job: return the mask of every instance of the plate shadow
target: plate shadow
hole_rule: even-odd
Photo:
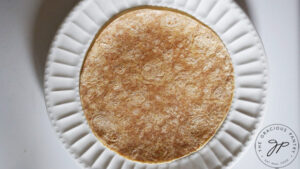
[[[32,42],[31,46],[32,54],[36,76],[40,85],[41,90],[43,90],[44,80],[44,74],[45,64],[49,49],[56,32],[60,25],[71,10],[80,0],[41,0],[39,8],[37,11],[33,26],[32,33]]]
[[[251,21],[253,19],[252,16],[251,10],[249,9],[249,5],[247,1],[250,1],[248,0],[235,0],[235,2],[239,5],[249,18]]]

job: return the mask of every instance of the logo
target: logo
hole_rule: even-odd
[[[275,168],[281,168],[285,167],[291,163],[293,162],[293,161],[296,157],[298,153],[299,147],[299,143],[296,135],[293,130],[286,126],[281,124],[273,124],[268,126],[261,130],[256,139],[255,143],[255,147],[256,153],[261,162],[270,167]]]

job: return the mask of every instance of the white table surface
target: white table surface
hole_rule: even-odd
[[[59,25],[70,10],[79,0],[0,0],[0,125],[0,169],[81,169],[63,147],[56,135],[49,122],[44,103],[42,82],[44,65],[50,43]],[[300,96],[300,74],[300,2],[296,0],[237,0],[243,7],[255,25],[264,43],[270,67],[270,82],[266,116],[263,126],[274,123],[281,123],[290,126],[300,137],[300,114],[299,110]],[[252,144],[250,149],[237,163],[233,169],[262,169],[267,168],[257,158]],[[298,154],[297,159],[286,169],[300,169],[300,158]]]

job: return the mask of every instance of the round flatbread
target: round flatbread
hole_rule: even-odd
[[[208,27],[189,15],[173,10],[155,8],[132,9],[122,13],[109,22],[106,26],[102,28],[89,49],[84,62],[80,78],[80,95],[83,109],[89,125],[94,133],[102,143],[110,149],[131,160],[149,163],[159,163],[174,160],[192,153],[198,150],[212,138],[226,117],[231,105],[234,88],[234,82],[233,67],[228,52],[219,37]]]

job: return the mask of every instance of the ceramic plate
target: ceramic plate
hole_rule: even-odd
[[[112,169],[144,169],[157,168],[161,169],[168,168],[177,169],[181,168],[188,169],[211,169],[230,168],[245,151],[253,139],[262,120],[266,97],[267,75],[267,69],[266,58],[261,41],[254,28],[245,14],[232,0],[108,0],[82,0],[72,11],[63,23],[54,40],[47,60],[45,74],[45,98],[50,120],[60,139],[70,153],[83,168]],[[122,157],[106,148],[94,135],[88,125],[82,110],[79,94],[79,77],[82,64],[87,51],[99,29],[113,16],[126,9],[143,5],[159,6],[177,9],[188,13],[207,25],[219,35],[229,52],[233,63],[235,76],[235,87],[234,96],[230,111],[226,119],[214,137],[200,150],[186,157],[168,163],[156,164],[147,164],[131,161]]]

